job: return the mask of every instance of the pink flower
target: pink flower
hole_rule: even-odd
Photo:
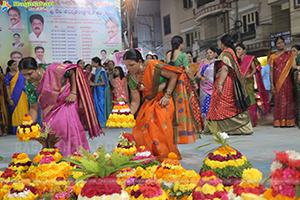
[[[293,184],[292,179],[295,175],[295,171],[291,169],[288,168],[283,171],[283,176],[285,183],[289,185],[292,184]]]
[[[54,162],[54,158],[50,156],[46,156],[44,157],[40,160],[40,164],[48,164],[52,162],[53,160]]]
[[[295,197],[295,187],[292,185],[282,185],[282,188],[280,192],[281,195],[286,196],[293,198]]]

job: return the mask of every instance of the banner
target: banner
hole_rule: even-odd
[[[127,50],[123,51],[114,53],[114,59],[113,59],[115,63],[116,67],[117,66],[123,67],[122,68],[125,74],[127,74],[128,70],[126,66],[123,61],[123,57]],[[136,50],[138,50],[141,54],[142,55],[143,55],[142,48],[136,48]]]
[[[96,56],[104,60],[113,58],[113,51],[122,49],[121,28],[121,15],[120,0],[55,0],[26,2],[9,0],[2,2],[2,10],[0,14],[0,34],[1,38],[0,57],[0,64],[2,67],[6,66],[6,62],[10,59],[11,52],[17,51],[21,53],[22,57],[31,56],[35,58],[38,63],[43,63],[56,62],[61,63],[68,59],[74,63],[81,59],[87,63],[91,63],[91,59]],[[103,50],[107,53],[99,53]]]

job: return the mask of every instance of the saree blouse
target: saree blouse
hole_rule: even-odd
[[[32,83],[27,80],[25,83],[25,92],[28,99],[30,105],[37,103],[37,99],[38,99],[36,91],[37,87],[38,86],[36,86]],[[70,76],[71,72],[71,70],[68,70],[64,75],[62,83],[62,86],[65,82],[65,78]],[[40,67],[45,71],[46,71],[47,66],[51,64],[46,64],[48,65],[44,65]]]
[[[128,79],[129,79],[128,83],[129,87],[131,90],[135,90],[138,89],[139,83],[136,82],[131,76],[131,74]],[[159,84],[162,84],[165,79],[165,77],[161,76],[159,78]]]
[[[180,52],[178,56],[174,62],[174,66],[177,67],[183,66],[185,68],[183,69],[188,69],[190,68],[187,55],[185,54],[187,53],[181,52]],[[169,63],[170,61],[169,62],[166,58],[166,63]]]

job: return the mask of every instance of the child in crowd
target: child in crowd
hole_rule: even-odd
[[[121,67],[120,66],[116,66],[114,69],[114,73],[113,86],[114,87],[113,94],[113,101],[119,102],[120,97],[121,98],[126,102],[127,97],[126,99],[125,84],[125,78],[124,73]]]

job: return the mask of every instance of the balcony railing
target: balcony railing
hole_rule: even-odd
[[[215,1],[216,0],[196,0],[197,9],[202,6],[208,3]]]
[[[227,10],[231,10],[231,3],[225,2],[224,0],[220,0],[219,3],[217,3],[213,5],[206,7],[205,7],[195,10],[195,19],[198,20],[204,17],[206,17],[210,15],[214,15],[223,11]]]
[[[252,29],[252,30],[247,31],[249,32],[241,33],[242,42],[243,41],[254,39],[256,38],[256,29]]]

